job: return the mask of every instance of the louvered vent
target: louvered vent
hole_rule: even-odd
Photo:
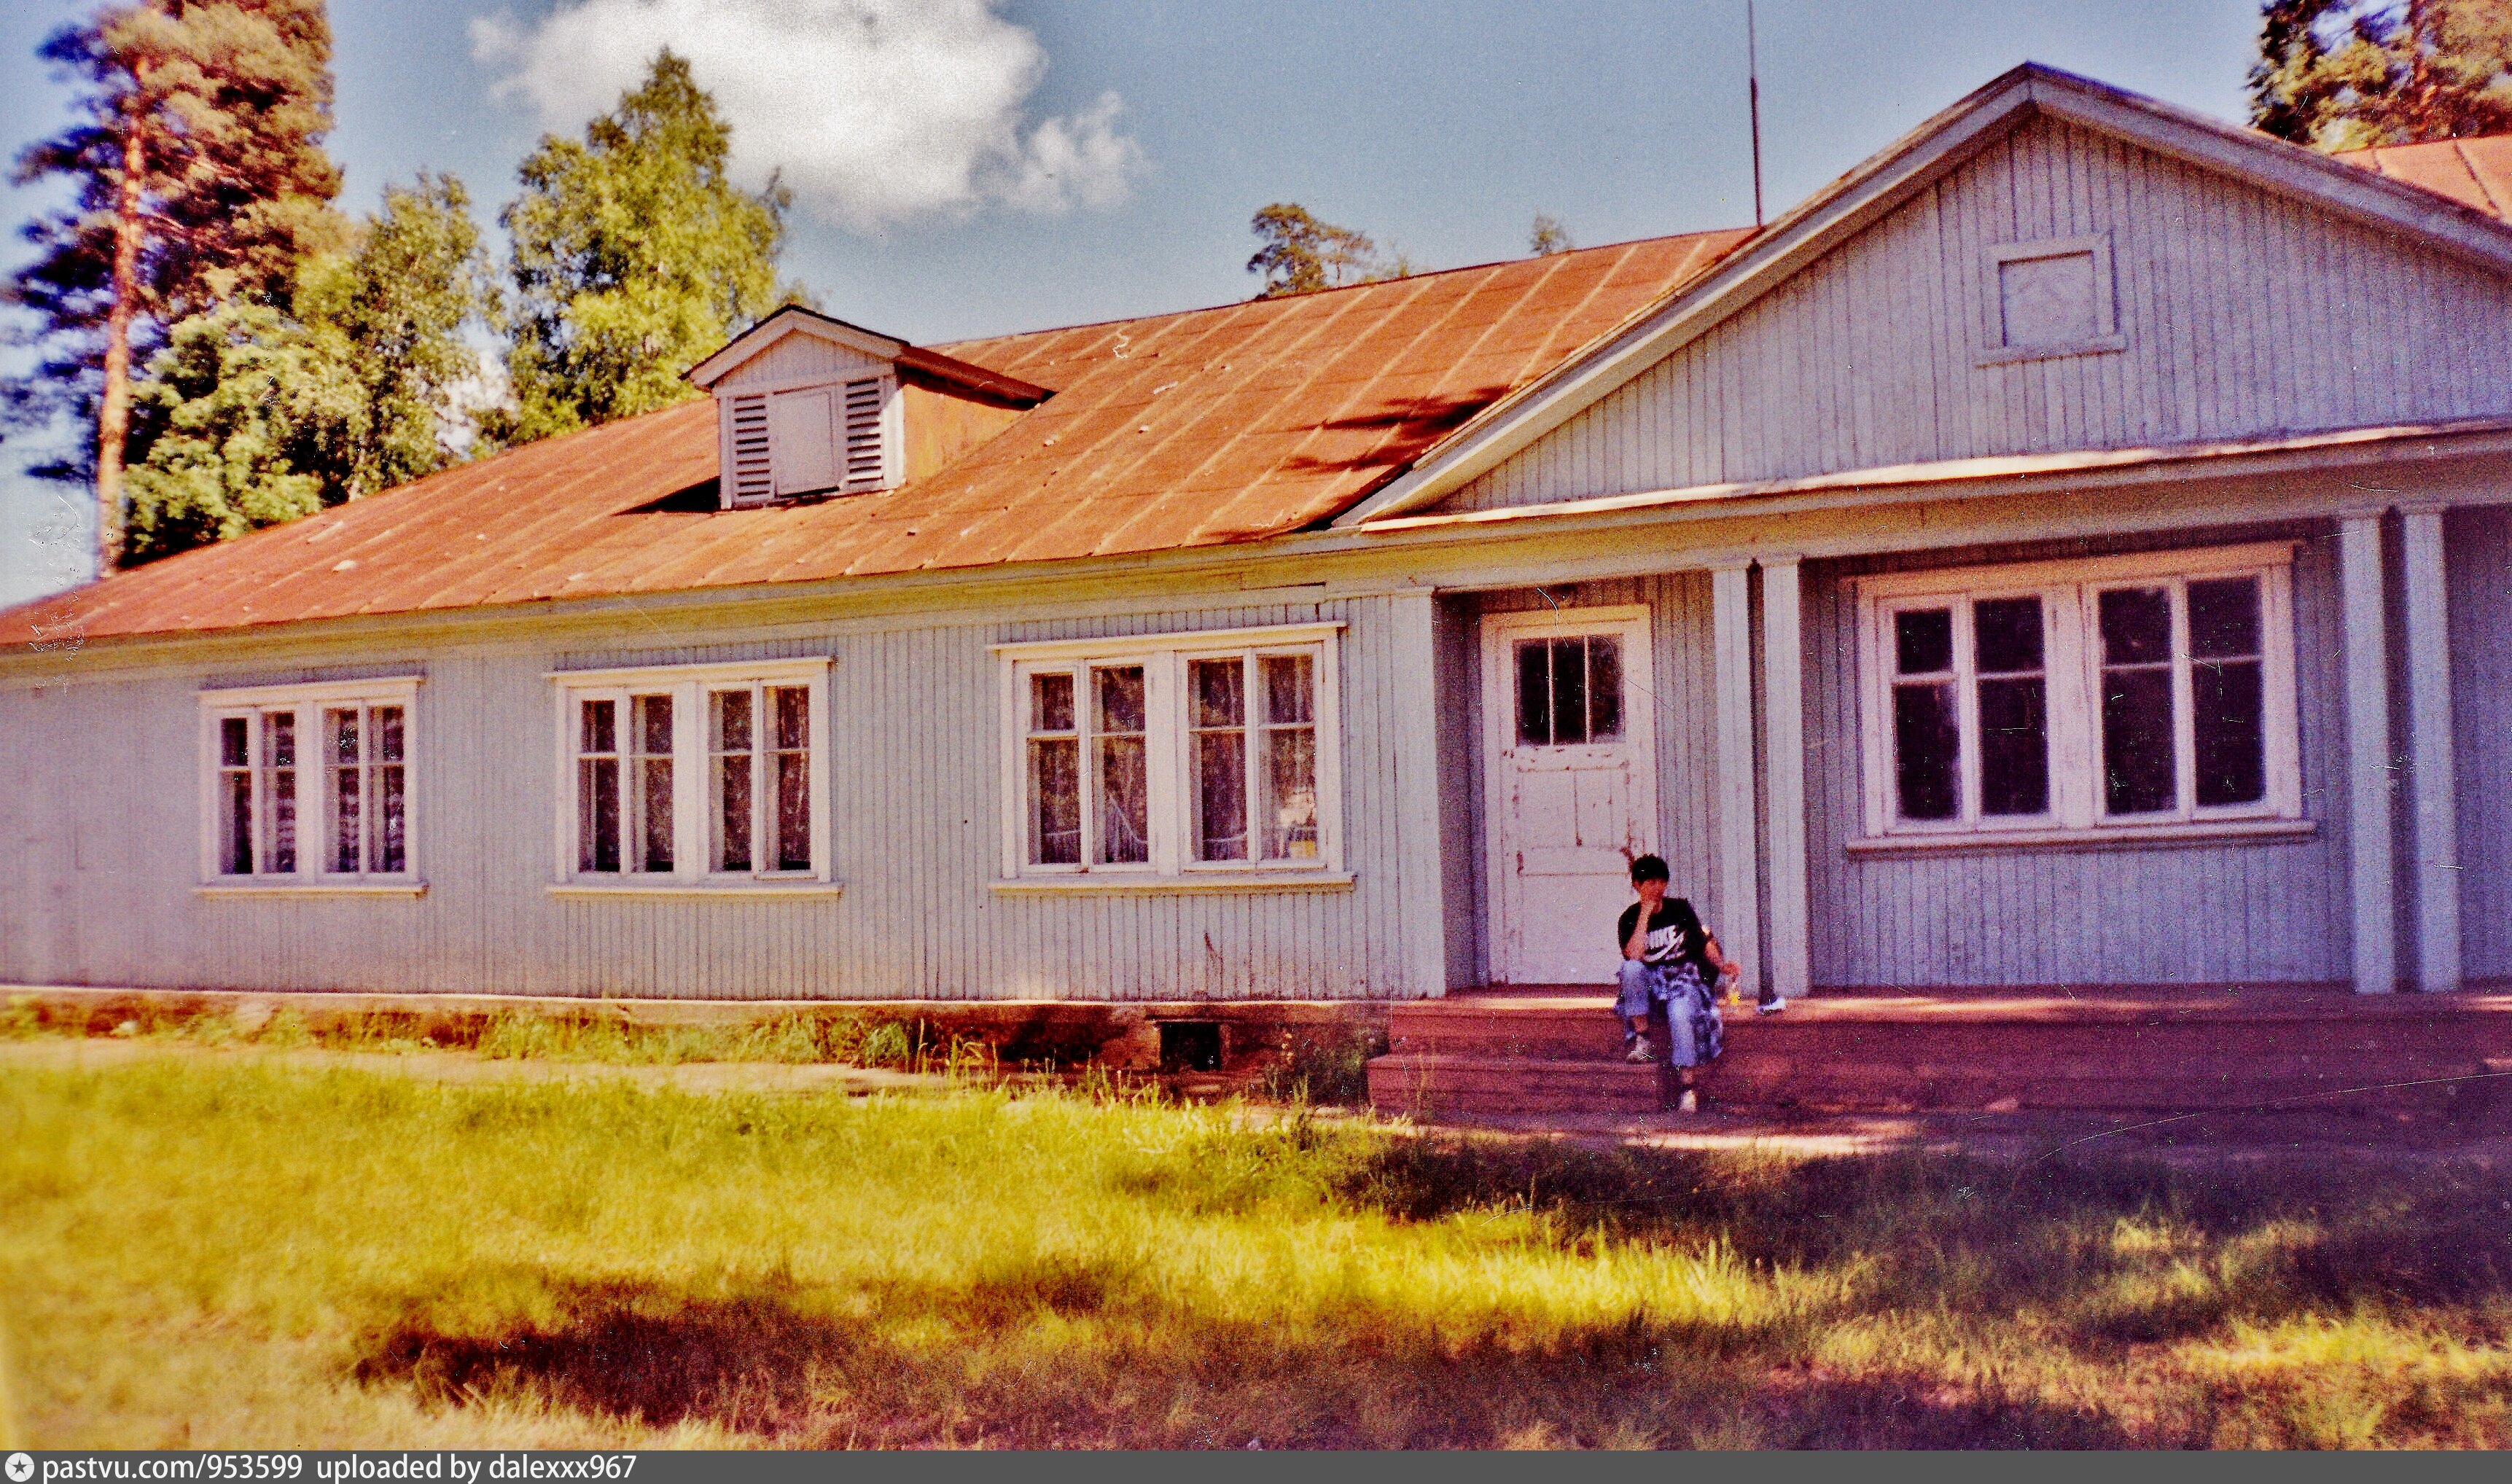
[[[769,504],[775,495],[767,399],[764,394],[730,398],[729,487],[726,503],[735,507]]]
[[[877,488],[884,482],[884,452],[882,432],[882,382],[876,378],[846,382],[844,390],[844,484],[847,488]]]

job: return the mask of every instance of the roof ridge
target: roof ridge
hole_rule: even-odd
[[[1322,295],[1380,289],[1444,276],[1494,269],[1541,260],[1539,254],[1495,259],[1326,288],[1296,294],[1250,297],[1135,315],[932,342],[927,348],[956,354],[956,349],[993,341],[1017,340],[1042,335],[1096,330],[1158,319],[1177,318],[1249,306],[1314,300]],[[1587,255],[1673,241],[1712,237],[1750,228],[1720,227],[1633,238],[1540,255],[1557,258]]]

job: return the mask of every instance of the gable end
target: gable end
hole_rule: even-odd
[[[2415,237],[2050,116],[2030,118],[1788,278],[1427,509],[1458,512],[2014,455],[2161,448],[2512,414],[2512,278]]]

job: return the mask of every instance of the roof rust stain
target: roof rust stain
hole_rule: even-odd
[[[1330,519],[1384,483],[1473,414],[1707,269],[1751,233],[1727,230],[1640,241],[1289,297],[934,346],[954,359],[1055,390],[1052,398],[937,475],[891,491],[779,508],[718,511],[715,405],[706,399],[523,448],[287,525],[168,559],[0,613],[0,647],[377,615],[1123,555],[1263,539]]]
[[[2426,190],[2504,220],[2512,220],[2512,134],[2336,152],[2332,158]]]

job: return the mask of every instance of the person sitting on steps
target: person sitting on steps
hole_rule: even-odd
[[[1639,856],[1630,867],[1630,880],[1639,900],[1625,909],[1617,922],[1616,937],[1623,954],[1615,1011],[1625,1028],[1626,1061],[1645,1064],[1653,1059],[1646,1032],[1652,1007],[1663,1004],[1668,1024],[1669,1065],[1675,1068],[1682,1089],[1677,1111],[1688,1113],[1699,1110],[1694,1069],[1721,1054],[1723,1031],[1714,986],[1737,971],[1687,899],[1667,897],[1670,877],[1667,861],[1652,854]]]

